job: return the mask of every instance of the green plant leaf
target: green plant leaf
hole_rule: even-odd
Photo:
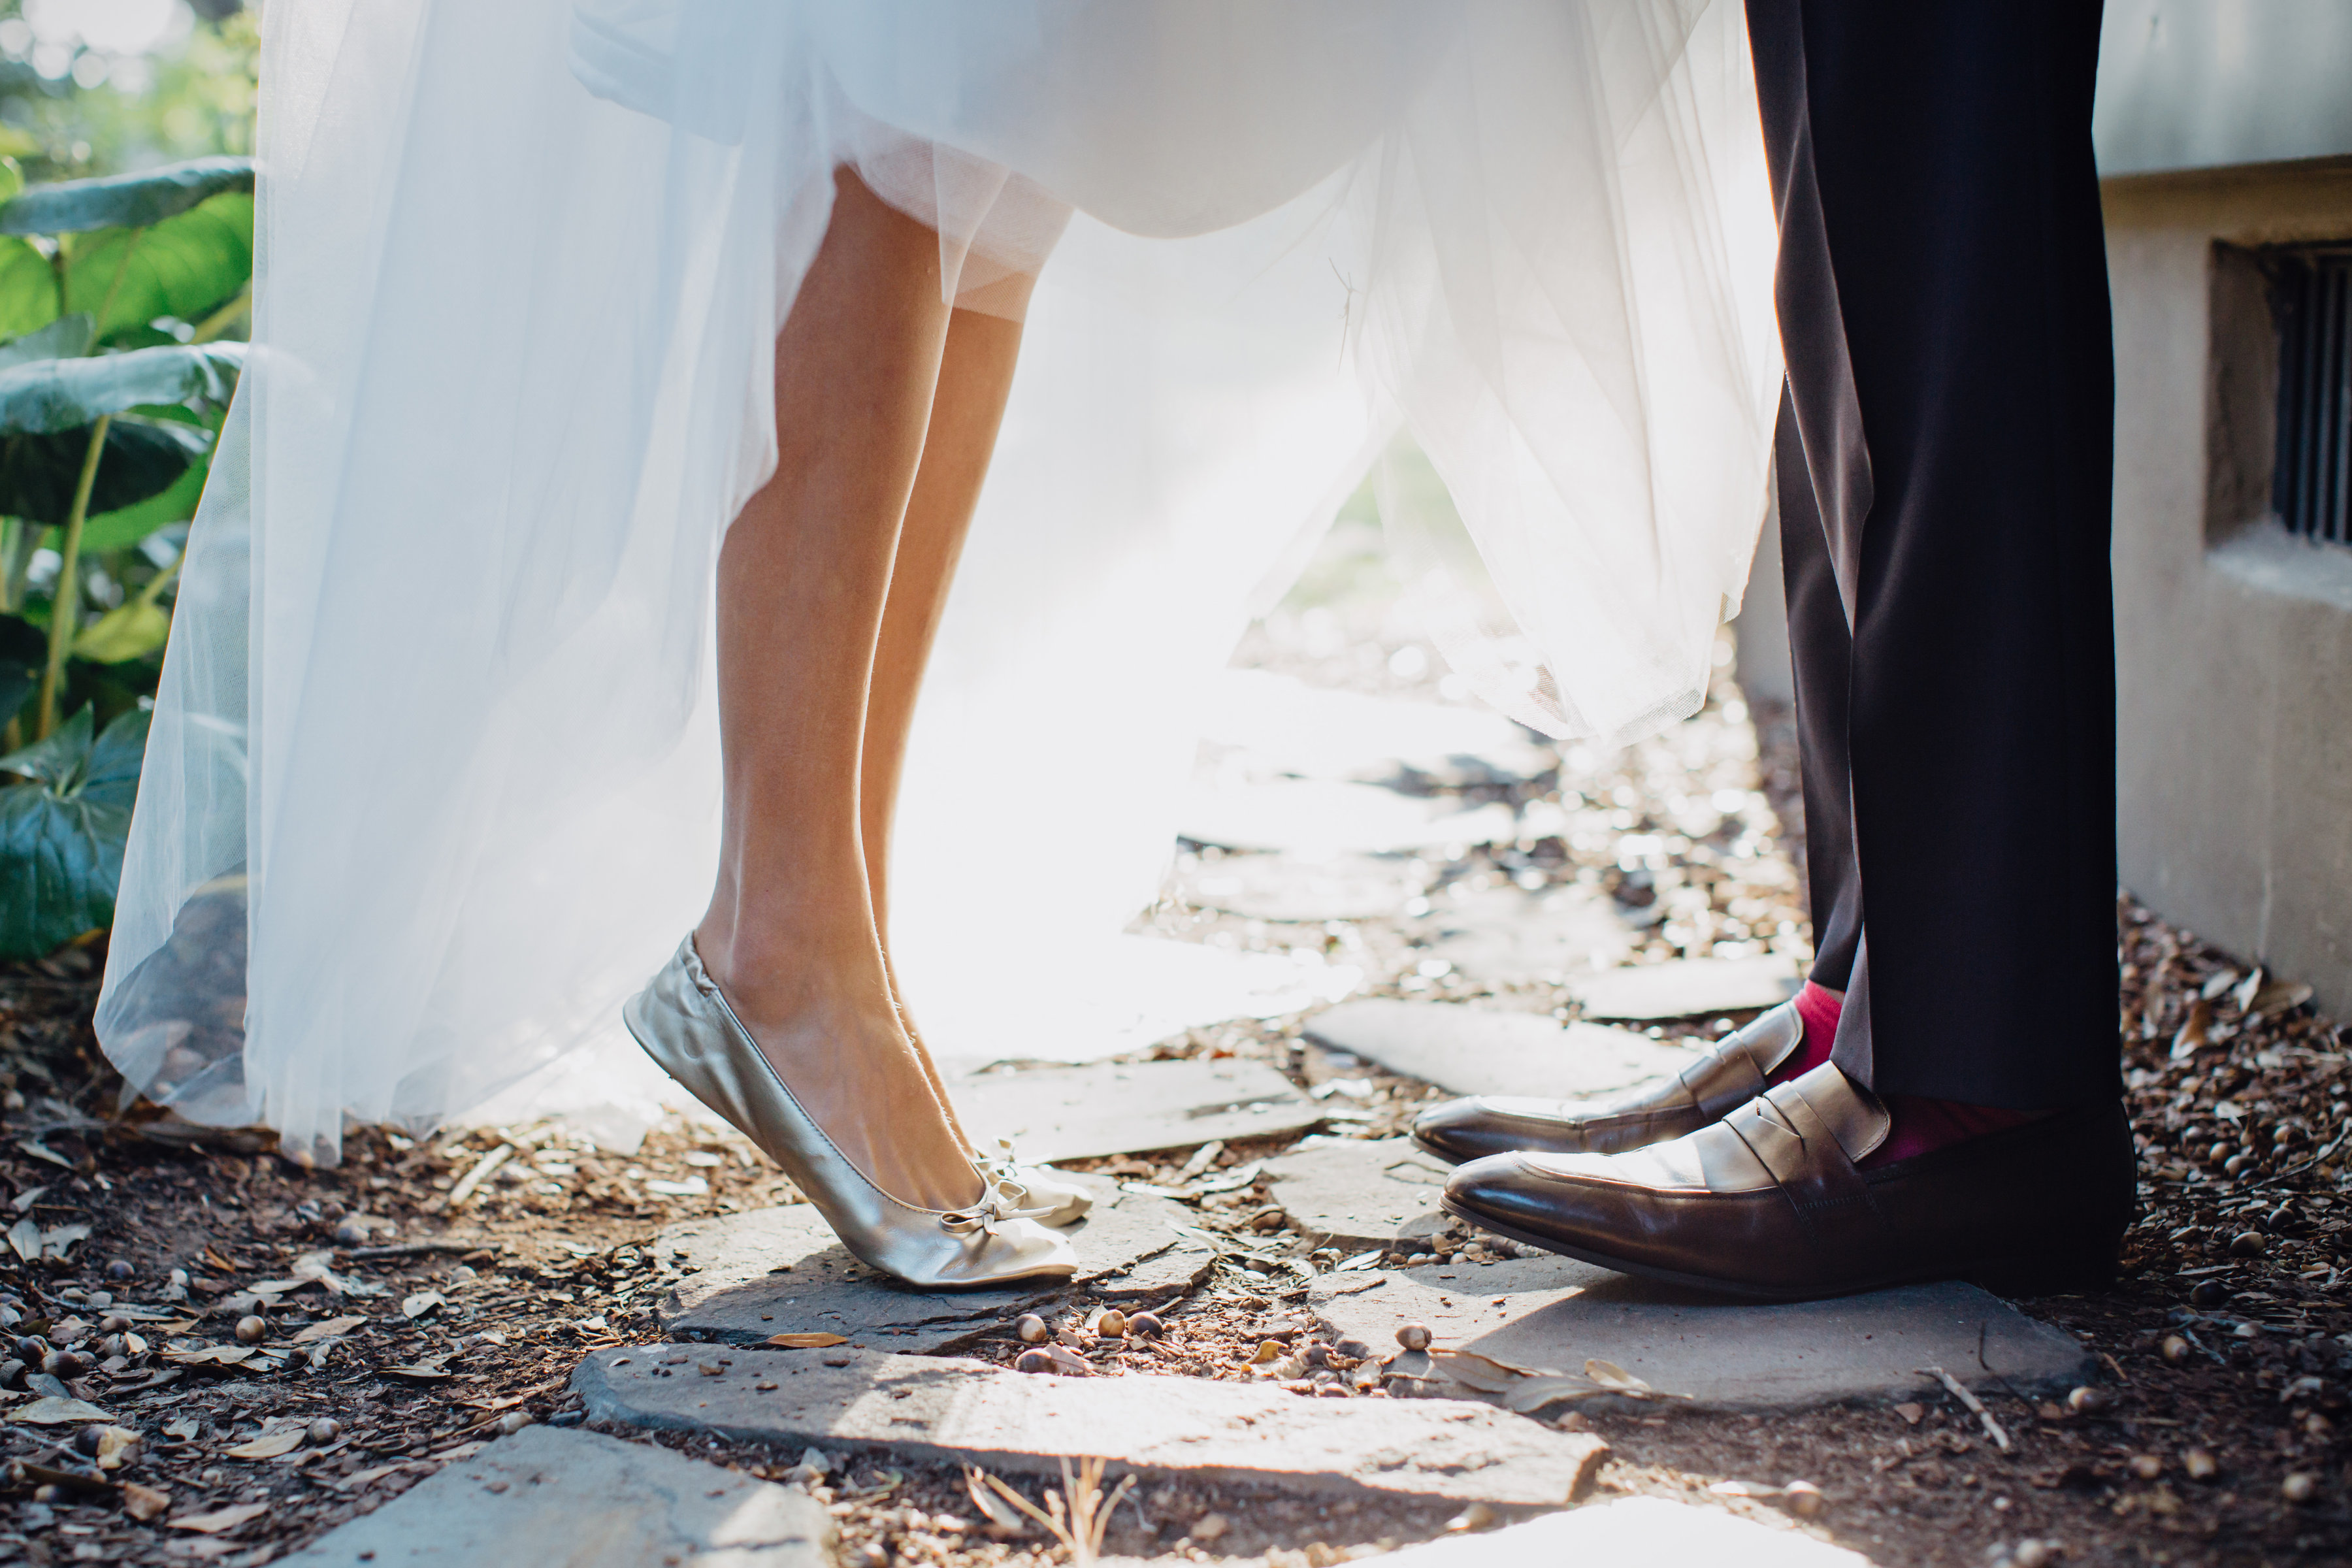
[[[27,774],[30,781],[0,791],[0,960],[38,957],[79,934],[110,924],[150,716],[137,710],[116,720],[93,743],[91,710],[85,707],[42,742],[0,759],[0,771]]]
[[[168,610],[142,599],[131,599],[93,620],[78,632],[70,647],[73,657],[111,665],[139,658],[163,647],[168,638],[171,622]]]
[[[167,489],[193,466],[207,460],[211,444],[205,432],[176,424],[150,424],[125,418],[112,423],[91,498],[91,510],[102,516],[128,509]],[[85,428],[51,434],[0,437],[0,514],[25,517],[56,527],[66,521],[89,437]]]
[[[55,728],[47,737],[0,758],[0,773],[17,773],[40,782],[62,797],[78,790],[93,745],[94,714],[87,705]]]
[[[178,403],[198,398],[226,404],[242,363],[245,345],[232,342],[142,349],[87,358],[46,360],[0,370],[0,434],[52,433],[87,426],[101,416],[118,414],[142,403]]]
[[[209,458],[192,462],[166,489],[130,506],[87,518],[81,545],[86,553],[99,553],[134,546],[158,529],[194,517],[208,476]]]
[[[49,258],[25,238],[0,236],[0,337],[14,337],[37,329],[55,319],[59,314],[57,281]]]
[[[134,804],[152,716],[148,710],[135,708],[120,715],[99,735],[86,767],[80,792],[81,797],[102,805],[120,806],[127,815]]]
[[[47,235],[154,225],[225,192],[252,192],[255,172],[250,159],[214,156],[134,174],[37,185],[0,205],[0,235]]]
[[[36,330],[22,334],[0,343],[0,372],[43,360],[80,357],[87,354],[95,337],[94,319],[83,312],[58,318]]]
[[[98,326],[101,339],[139,329],[161,316],[197,322],[244,288],[252,272],[254,200],[248,194],[217,195],[197,207],[143,230],[110,229],[75,237],[67,243],[67,297],[73,309],[94,311],[106,305],[106,317]]]

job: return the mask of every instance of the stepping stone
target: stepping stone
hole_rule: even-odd
[[[1606,895],[1579,887],[1559,888],[1533,893],[1507,886],[1489,889],[1460,903],[1439,900],[1428,921],[1437,932],[1429,944],[1430,956],[1450,961],[1462,974],[1494,987],[1560,983],[1574,976],[1612,970],[1624,962],[1632,951],[1629,929]]]
[[[2032,1320],[1975,1286],[1946,1281],[1810,1303],[1759,1305],[1643,1281],[1575,1260],[1549,1256],[1479,1265],[1457,1262],[1379,1274],[1322,1276],[1309,1290],[1308,1307],[1334,1329],[1384,1348],[1406,1321],[1426,1323],[1438,1343],[1539,1371],[1578,1373],[1590,1357],[1612,1363],[1658,1389],[1714,1406],[1757,1410],[1805,1408],[1852,1400],[1892,1400],[1938,1386],[1918,1369],[1938,1365],[1970,1385],[2026,1391],[2071,1387],[2093,1375],[2093,1358],[2070,1334]]]
[[[1493,1011],[1455,1004],[1369,998],[1339,1004],[1307,1021],[1304,1030],[1308,1039],[1459,1094],[1506,1094],[1571,1099],[1612,1094],[1688,1068],[1696,1054],[1688,1047],[1653,1041],[1630,1031],[1585,1023],[1560,1024],[1542,1015]]]
[[[1080,1287],[1105,1300],[1160,1302],[1196,1285],[1213,1268],[1215,1254],[1171,1228],[1197,1222],[1191,1210],[1168,1200],[1121,1191],[1107,1177],[1072,1176],[1097,1194],[1087,1217],[1066,1231],[1078,1255],[1081,1271],[1071,1281],[1035,1280],[985,1291],[925,1291],[869,1270],[844,1248],[812,1205],[801,1204],[678,1224],[658,1233],[656,1255],[690,1272],[656,1307],[664,1332],[677,1339],[752,1345],[779,1332],[832,1332],[912,1354],[961,1350],[1024,1310]]]
[[[1488,710],[1383,699],[1349,691],[1312,687],[1296,679],[1260,671],[1233,670],[1219,676],[1202,737],[1212,749],[1235,749],[1244,764],[1302,777],[1382,782],[1409,772],[1445,787],[1521,782],[1556,769],[1557,754],[1514,721]]]
[[[961,1079],[952,1087],[959,1116],[985,1146],[997,1138],[1013,1138],[1021,1160],[1032,1163],[1082,1159],[1196,1146],[1209,1142],[1285,1134],[1315,1126],[1325,1112],[1271,1067],[1259,1062],[1226,1058],[1118,1064],[991,1072]]]
[[[1406,1137],[1382,1140],[1318,1139],[1265,1163],[1274,1198],[1312,1241],[1351,1248],[1389,1244],[1412,1222],[1423,1221],[1425,1230],[1444,1222],[1435,1204],[1451,1168]]]
[[[1869,1568],[1870,1560],[1858,1552],[1825,1542],[1790,1526],[1775,1527],[1715,1509],[1652,1498],[1633,1498],[1559,1512],[1487,1533],[1450,1537],[1405,1549],[1380,1560],[1388,1568],[1491,1568],[1512,1564],[1649,1564],[1661,1568],[1736,1563],[1742,1568]]]
[[[493,1443],[472,1458],[453,1462],[384,1506],[336,1529],[282,1563],[302,1568],[514,1568],[515,1564],[562,1563],[566,1568],[638,1568],[663,1563],[683,1568],[832,1568],[834,1528],[826,1509],[801,1489],[754,1480],[649,1444],[633,1443],[581,1430],[535,1426]]]
[[[1349,921],[1400,916],[1405,904],[1424,891],[1427,879],[1407,861],[1351,853],[1320,858],[1269,854],[1231,854],[1213,860],[1193,856],[1169,881],[1168,894],[1192,906],[1276,922]]]
[[[593,1420],[799,1447],[881,1447],[908,1461],[973,1463],[998,1471],[1057,1476],[1060,1458],[1100,1457],[1121,1469],[1200,1473],[1206,1479],[1273,1483],[1290,1495],[1337,1496],[1376,1494],[1514,1505],[1563,1505],[1589,1486],[1608,1450],[1591,1433],[1570,1433],[1465,1401],[1307,1398],[1263,1384],[1151,1374],[1075,1378],[1005,1371],[977,1361],[860,1352],[739,1351],[716,1377],[699,1372],[709,1353],[671,1344],[602,1349],[586,1357],[571,1380]]]
[[[1455,798],[1412,796],[1370,784],[1318,780],[1276,780],[1222,788],[1197,783],[1187,795],[1177,828],[1180,837],[1234,849],[1286,851],[1309,854],[1387,853],[1514,841],[1518,834],[1517,813],[1497,802],[1466,808]]]
[[[1621,968],[1571,987],[1587,1017],[1650,1020],[1758,1010],[1776,1005],[1797,994],[1801,983],[1794,960],[1774,955],[1752,959],[1690,959]]]

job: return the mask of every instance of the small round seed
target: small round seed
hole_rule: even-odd
[[[2230,1255],[2236,1258],[2250,1258],[2261,1257],[2266,1249],[2266,1239],[2260,1232],[2245,1231],[2233,1237],[2229,1245]]]
[[[1118,1310],[1114,1309],[1105,1311],[1096,1324],[1096,1332],[1101,1336],[1116,1338],[1124,1337],[1129,1331],[1129,1321],[1126,1314]]]
[[[2189,1301],[2191,1306],[2200,1309],[2210,1309],[2222,1306],[2230,1297],[2228,1288],[2218,1280],[2208,1279],[2200,1282],[2189,1291]]]
[[[257,1315],[248,1315],[240,1319],[235,1326],[235,1337],[241,1342],[249,1344],[257,1342],[264,1339],[268,1332],[268,1325],[264,1319]]]
[[[2184,1471],[2190,1479],[2201,1482],[2211,1479],[2218,1474],[2219,1465],[2213,1455],[2200,1448],[2192,1448],[2183,1455],[2182,1464]]]
[[[1128,1321],[1128,1331],[1130,1336],[1150,1339],[1159,1339],[1164,1337],[1166,1331],[1163,1321],[1153,1312],[1144,1311],[1133,1315]]]
[[[2301,1505],[2310,1503],[2317,1495],[2318,1486],[2317,1478],[2310,1473],[2298,1471],[2288,1474],[2282,1482],[2281,1495],[2289,1503]]]
[[[2050,1543],[2038,1539],[2028,1539],[2019,1542],[2011,1553],[2010,1562],[2013,1568],[2046,1568],[2054,1559],[2054,1552]]]
[[[1427,1325],[1418,1322],[1409,1322],[1398,1327],[1395,1336],[1399,1344],[1407,1351],[1423,1351],[1432,1343],[1433,1336]]]
[[[2161,1478],[2165,1468],[2163,1459],[2159,1456],[2145,1453],[2133,1456],[2128,1462],[2130,1470],[2137,1479],[2146,1481],[2152,1481]]]
[[[1800,1518],[1811,1519],[1818,1516],[1826,1510],[1828,1500],[1818,1486],[1807,1480],[1791,1480],[1782,1490],[1788,1510]]]
[[[1054,1358],[1045,1351],[1034,1349],[1022,1352],[1013,1363],[1016,1370],[1024,1373],[1050,1373],[1055,1370]]]
[[[1044,1320],[1036,1314],[1024,1314],[1016,1322],[1015,1329],[1016,1335],[1023,1342],[1034,1345],[1042,1343],[1049,1337],[1049,1331]]]
[[[2102,1413],[2109,1405],[2108,1397],[2104,1391],[2088,1386],[2077,1386],[2067,1396],[2067,1407],[2076,1415],[2089,1415]]]
[[[310,1442],[316,1446],[324,1446],[334,1442],[340,1435],[341,1430],[340,1423],[332,1417],[320,1417],[312,1421],[308,1426],[306,1435]]]
[[[2190,1353],[2190,1347],[2187,1340],[2179,1335],[2168,1335],[2161,1342],[2160,1352],[2164,1360],[2176,1364],[2187,1361]]]

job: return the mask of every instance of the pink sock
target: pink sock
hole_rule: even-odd
[[[2037,1113],[1908,1095],[1883,1096],[1893,1121],[1888,1136],[1879,1148],[1858,1163],[1860,1169],[1874,1169],[2036,1120]]]
[[[1809,980],[1795,999],[1795,1007],[1804,1026],[1804,1037],[1797,1051],[1767,1077],[1769,1084],[1782,1084],[1829,1060],[1842,1010],[1842,996]]]
[[[1858,1163],[1862,1169],[1873,1169],[2034,1120],[2032,1113],[1916,1096],[1894,1095],[1885,1097],[1893,1122],[1885,1142]],[[1806,1030],[1800,1048],[1768,1078],[1770,1084],[1782,1084],[1829,1060],[1843,1006],[1842,996],[1809,980],[1794,1001]]]

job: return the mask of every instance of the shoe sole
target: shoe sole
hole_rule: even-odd
[[[1955,1279],[1977,1285],[1998,1296],[2022,1298],[2100,1289],[2114,1282],[2114,1265],[2064,1267],[2035,1259],[2004,1259],[1954,1272],[1917,1270],[1814,1288],[1783,1288],[1673,1270],[1563,1242],[1494,1220],[1443,1197],[1440,1205],[1445,1212],[1483,1229],[1517,1242],[1620,1273],[1685,1288],[1758,1301],[1781,1303],[1829,1299],[1909,1285]]]

